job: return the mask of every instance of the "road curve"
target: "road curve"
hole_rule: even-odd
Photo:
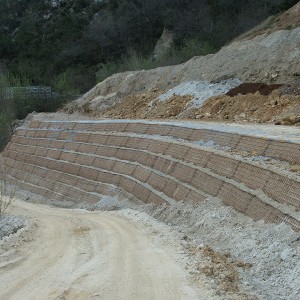
[[[202,299],[187,281],[185,271],[181,269],[162,246],[154,245],[144,232],[136,227],[131,221],[115,216],[99,212],[89,212],[77,210],[70,210],[54,208],[42,205],[28,203],[17,200],[14,205],[14,211],[19,214],[26,215],[36,219],[38,225],[35,231],[33,241],[26,243],[12,255],[5,253],[0,254],[9,257],[0,267],[0,299],[121,299],[137,300],[170,299]]]

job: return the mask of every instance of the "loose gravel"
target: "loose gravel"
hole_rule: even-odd
[[[165,205],[157,206],[150,204],[139,208],[157,219],[175,228],[186,235],[188,242],[186,248],[190,250],[191,246],[199,250],[197,255],[191,256],[190,264],[194,267],[195,272],[204,271],[208,269],[218,269],[222,271],[212,273],[215,285],[220,285],[231,267],[235,269],[239,276],[238,288],[253,299],[262,299],[279,300],[298,299],[300,292],[299,280],[300,276],[300,234],[292,231],[290,227],[284,224],[277,225],[273,224],[266,224],[262,221],[257,222],[227,206],[223,205],[221,201],[214,197],[198,204],[180,203],[176,206]],[[212,268],[214,260],[205,258],[208,249],[219,256],[227,257],[227,269],[223,269],[219,266]]]
[[[0,218],[0,240],[5,237],[17,232],[20,229],[26,226],[26,218],[21,216],[9,215],[5,215],[1,217]]]
[[[166,92],[158,97],[159,100],[162,101],[168,100],[170,98],[174,95],[183,96],[190,95],[194,98],[186,105],[190,108],[197,108],[201,107],[206,100],[213,96],[223,95],[230,91],[233,88],[238,86],[242,83],[240,80],[232,78],[232,79],[225,80],[217,83],[212,83],[208,81],[190,81],[182,83]]]

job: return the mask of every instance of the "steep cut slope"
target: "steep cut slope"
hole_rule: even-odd
[[[196,57],[183,64],[175,66],[164,67],[146,71],[126,72],[113,75],[97,85],[91,90],[77,100],[68,105],[64,110],[69,113],[78,112],[82,113],[89,112],[101,111],[121,101],[125,96],[153,90],[157,90],[166,91],[184,82],[205,80],[217,82],[221,80],[232,78],[237,78],[244,82],[285,83],[293,82],[297,78],[300,73],[300,63],[299,59],[300,51],[299,47],[300,35],[300,27],[289,30],[281,30],[273,32],[269,34],[263,34],[247,40],[237,41],[221,49],[217,54],[200,57]]]

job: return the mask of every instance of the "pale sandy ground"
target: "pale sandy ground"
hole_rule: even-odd
[[[18,214],[31,218],[35,224],[27,233],[19,234],[17,242],[6,241],[9,246],[0,248],[0,299],[146,299],[211,299],[209,292],[196,286],[192,287],[190,280],[178,253],[178,249],[154,242],[155,238],[151,234],[131,221],[114,212],[90,212],[82,210],[69,210],[16,200],[14,204],[13,213]]]
[[[29,198],[36,197],[25,191],[17,195],[26,202],[16,200],[7,225],[14,232],[20,218],[23,227],[13,234],[0,239],[0,299],[129,299],[173,299],[238,300],[287,300],[299,298],[300,254],[300,235],[284,224],[266,224],[261,221],[257,222],[224,205],[217,198],[211,198],[198,204],[180,202],[176,205],[142,205],[115,211],[88,211],[76,209],[63,209],[27,202]],[[36,200],[50,205],[48,199],[38,198]],[[111,199],[113,205],[116,206],[116,199]]]

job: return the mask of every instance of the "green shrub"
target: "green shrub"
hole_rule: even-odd
[[[96,73],[96,78],[97,82],[101,82],[110,76],[117,73],[128,71],[145,70],[163,66],[172,65],[184,62],[190,59],[195,56],[199,56],[204,55],[215,52],[216,48],[207,41],[201,41],[197,39],[187,39],[183,44],[183,45],[173,50],[169,53],[158,60],[154,60],[153,58],[144,56],[134,51],[130,51],[127,55],[122,57],[119,61],[111,61],[104,64],[99,65],[99,69]]]
[[[200,40],[196,39],[189,39],[184,41],[183,45],[175,52],[175,54],[181,62],[183,62],[188,60],[195,56],[201,56],[216,52],[217,49],[210,43],[207,41]]]
[[[0,151],[2,151],[6,144],[10,139],[13,132],[12,127],[12,123],[15,115],[8,110],[6,111],[1,111],[0,116]]]
[[[127,71],[133,71],[145,69],[150,69],[156,66],[156,64],[153,60],[142,55],[134,51],[130,51],[127,55],[123,56],[120,60],[116,61],[111,61],[107,63],[103,64],[100,65],[100,69],[98,70],[96,74],[96,78],[97,82],[101,82],[102,81],[108,77],[114,74]]]
[[[78,67],[73,67],[75,68],[69,68],[63,72],[54,77],[54,80],[52,81],[52,85],[55,91],[56,91],[63,95],[76,95],[80,94],[80,90],[79,86],[83,86],[84,85],[83,81],[85,81],[89,80],[87,72],[89,71]],[[92,80],[93,82],[94,84],[94,80]]]

